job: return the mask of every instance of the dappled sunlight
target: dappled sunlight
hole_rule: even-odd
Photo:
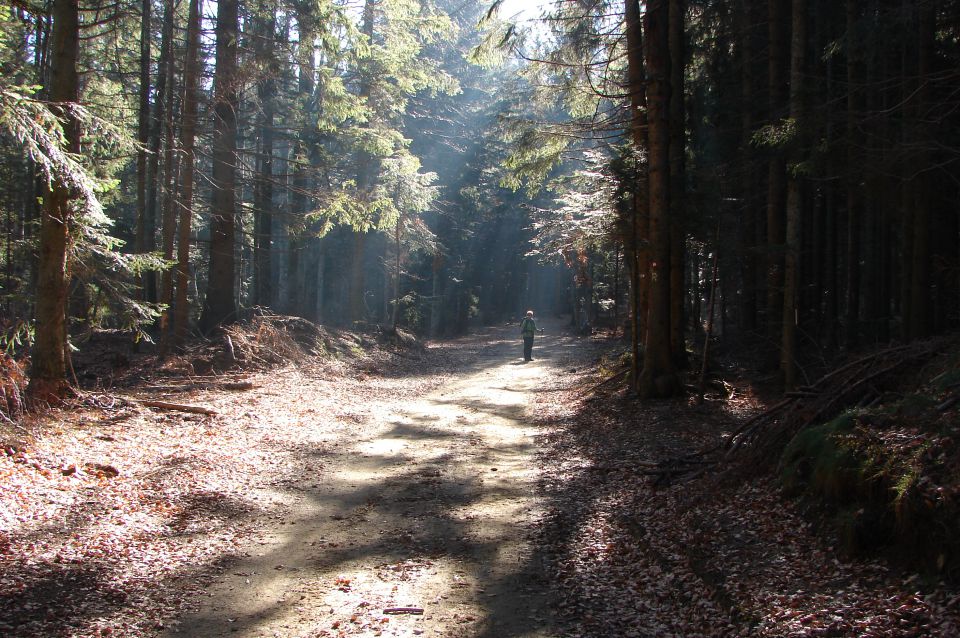
[[[410,445],[408,440],[393,438],[384,438],[372,441],[368,441],[363,443],[358,446],[357,451],[363,454],[375,455],[382,457],[386,457],[395,455]]]
[[[545,505],[536,498],[539,473],[534,462],[536,428],[528,422],[532,390],[546,385],[551,375],[550,351],[563,339],[554,336],[537,344],[543,359],[521,368],[510,364],[518,352],[513,326],[490,331],[502,337],[487,342],[463,375],[452,378],[432,392],[407,400],[368,402],[362,412],[346,412],[330,432],[320,426],[310,439],[323,446],[305,453],[324,462],[326,470],[310,478],[282,486],[268,498],[277,513],[256,542],[222,577],[198,612],[178,621],[178,635],[268,635],[290,625],[308,629],[315,635],[413,635],[435,631],[445,635],[542,636],[548,615],[538,588],[520,587],[539,567],[534,565],[528,532]],[[393,608],[407,611],[383,613]]]
[[[213,407],[218,416],[189,419],[131,410],[129,419],[110,426],[83,419],[69,436],[58,435],[76,460],[109,461],[120,469],[116,478],[46,470],[49,485],[74,491],[49,491],[48,508],[58,516],[24,525],[17,542],[44,547],[35,560],[3,575],[27,583],[17,599],[38,606],[56,591],[77,587],[63,599],[70,627],[117,627],[146,604],[138,631],[175,638],[293,636],[454,635],[492,638],[548,635],[550,614],[538,578],[543,568],[529,537],[548,505],[538,495],[537,438],[543,429],[529,420],[542,391],[560,383],[556,350],[567,338],[554,334],[537,342],[538,361],[515,367],[520,353],[514,325],[489,329],[490,342],[474,338],[467,347],[447,346],[461,359],[454,375],[443,356],[404,380],[399,375],[345,374],[316,370],[254,376],[243,393],[208,392],[183,399]],[[107,606],[103,612],[82,606],[92,591]],[[117,440],[135,437],[141,446],[118,447]],[[26,609],[13,622],[32,622]],[[74,534],[60,533],[67,523]],[[120,448],[130,456],[112,456]]]

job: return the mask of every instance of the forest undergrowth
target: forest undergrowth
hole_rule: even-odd
[[[941,341],[922,347],[875,353],[837,368],[819,393],[816,384],[781,401],[760,398],[747,379],[733,373],[713,386],[701,405],[693,398],[644,403],[605,383],[588,395],[573,393],[542,402],[540,413],[546,423],[564,424],[543,439],[544,491],[554,502],[551,518],[540,533],[549,551],[557,608],[577,636],[953,636],[960,632],[960,591],[957,587],[955,527],[958,472],[953,445],[957,432],[956,342]],[[810,421],[828,403],[823,421],[838,417],[846,426],[825,431]],[[803,448],[811,438],[821,445]]]

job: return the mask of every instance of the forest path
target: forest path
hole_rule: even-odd
[[[541,577],[541,562],[527,534],[541,516],[544,504],[537,499],[536,428],[527,422],[531,401],[575,355],[575,339],[561,335],[556,324],[537,337],[533,362],[523,363],[516,326],[492,328],[461,343],[474,352],[457,372],[432,390],[412,400],[380,395],[356,396],[356,426],[327,428],[322,417],[315,423],[325,444],[303,454],[315,454],[323,469],[318,474],[293,477],[268,498],[289,504],[284,515],[265,518],[257,542],[240,561],[228,564],[197,609],[169,625],[171,636],[431,636],[544,637],[553,635]],[[296,404],[273,408],[296,412]],[[401,607],[413,609],[391,614],[384,611]]]

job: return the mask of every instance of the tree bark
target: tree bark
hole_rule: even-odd
[[[670,89],[669,12],[668,0],[652,0],[648,2],[644,23],[645,43],[644,47],[647,75],[648,141],[648,182],[650,229],[650,295],[644,349],[643,367],[639,381],[639,393],[643,398],[672,396],[680,390],[679,378],[674,365],[670,344],[670,165],[670,132],[669,111]]]
[[[740,220],[738,233],[742,288],[740,311],[741,327],[749,332],[757,329],[759,278],[762,272],[758,266],[757,249],[761,242],[758,236],[762,231],[762,221],[757,196],[761,184],[756,175],[757,165],[752,140],[755,123],[755,103],[757,90],[755,67],[756,50],[754,34],[754,0],[745,0],[737,11],[738,57],[741,73],[741,93],[740,146],[739,151],[742,174],[742,187],[739,191]]]
[[[355,322],[367,319],[366,292],[366,255],[368,244],[368,231],[364,228],[353,228],[353,249],[351,257],[350,291],[349,300],[350,319]],[[362,151],[358,153],[357,186],[360,196],[369,198],[379,163],[370,153]],[[369,42],[373,42],[376,3],[372,0],[365,0],[362,13],[361,30]],[[373,110],[376,106],[371,103],[371,91],[373,80],[373,69],[363,68],[360,73],[360,83],[359,94]]]
[[[164,258],[170,264],[174,258],[177,216],[174,204],[175,172],[176,163],[174,153],[174,97],[175,66],[173,52],[173,37],[175,14],[173,0],[165,0],[162,46],[166,49],[166,65],[160,67],[166,76],[166,86],[163,128],[164,132],[163,153],[163,187],[161,200],[162,220],[162,247]],[[160,319],[160,355],[165,356],[169,352],[171,344],[170,319],[174,295],[173,286],[173,271],[168,268],[162,272],[159,301],[165,306]]]
[[[352,233],[353,237],[351,260],[350,300],[350,321],[361,321],[366,319],[367,313],[364,295],[366,286],[365,277],[365,260],[367,232],[360,230],[356,230]]]
[[[685,201],[685,178],[686,132],[684,78],[686,69],[685,34],[686,0],[671,0],[669,10],[669,38],[671,74],[669,112],[670,116],[670,218],[669,222],[670,252],[670,344],[674,359],[678,366],[686,368],[686,349],[684,325]]]
[[[169,0],[165,0],[160,52],[155,90],[156,96],[150,120],[149,153],[147,160],[145,206],[143,220],[141,252],[152,252],[156,250],[156,235],[158,212],[161,208],[160,204],[161,188],[161,165],[163,133],[164,125],[168,118],[166,110],[172,102],[169,98],[174,87],[168,85],[171,76],[173,39],[173,16],[174,8]],[[157,281],[156,273],[151,270],[143,273],[143,298],[153,303],[158,300]]]
[[[785,238],[786,172],[785,154],[782,148],[773,148],[770,153],[768,164],[767,229],[767,301],[766,320],[769,338],[776,340],[782,320],[783,294],[783,246]],[[769,90],[769,123],[778,127],[786,113],[788,91],[787,80],[789,73],[787,49],[786,23],[789,15],[786,9],[786,0],[769,0],[768,8],[769,14],[768,32],[769,62],[768,86]]]
[[[403,216],[401,215],[397,220],[394,231],[395,265],[395,275],[393,281],[393,306],[391,316],[392,328],[396,331],[399,321],[402,257],[402,250]]]
[[[277,21],[272,7],[261,7],[263,14],[257,17],[256,55],[260,62],[264,75],[257,84],[257,92],[260,103],[258,122],[259,151],[257,172],[258,178],[254,188],[254,304],[268,306],[272,304],[272,218],[273,181],[274,125],[275,112],[277,61],[272,49]]]
[[[187,30],[187,37],[183,77],[184,90],[180,136],[181,140],[182,162],[180,173],[180,186],[178,206],[179,214],[176,277],[176,295],[174,307],[174,346],[179,349],[185,343],[189,328],[190,312],[189,296],[190,270],[190,243],[193,209],[195,137],[199,102],[200,63],[199,58],[201,31],[201,0],[190,0]]]
[[[923,121],[931,101],[930,79],[933,71],[936,30],[936,14],[931,2],[918,2],[917,65],[917,74],[919,85],[916,95],[917,130],[913,142],[919,145],[917,165],[921,171],[912,178],[913,204],[913,234],[910,312],[908,318],[910,339],[919,339],[929,335],[931,327],[931,283],[930,236],[931,204],[929,171],[930,161],[928,149],[931,140],[930,129]]]
[[[858,0],[847,0],[846,7],[847,39],[847,158],[847,194],[846,198],[847,218],[847,299],[845,340],[848,348],[855,349],[859,342],[860,325],[861,221],[861,205],[860,138],[858,130],[860,113],[859,85],[860,81],[858,44],[854,40],[852,36],[855,30],[858,17]]]
[[[201,318],[201,327],[205,332],[236,319],[236,303],[234,284],[236,201],[235,190],[237,151],[237,113],[239,105],[239,90],[237,74],[239,25],[238,0],[219,0],[217,12],[216,43],[216,69],[214,79],[214,93],[211,191],[210,258],[208,283],[204,308]]]
[[[918,88],[916,73],[918,66],[918,52],[908,36],[902,39],[900,50],[901,97],[900,148],[898,152],[900,177],[900,215],[899,294],[901,318],[900,334],[905,341],[911,339],[912,326],[914,322],[913,296],[912,291],[913,269],[917,260],[913,254],[914,240],[915,173],[918,159],[914,153],[917,134],[916,125],[919,114],[917,107],[916,92]],[[900,0],[901,18],[905,23],[908,32],[918,28],[915,12],[917,0]]]
[[[142,0],[140,39],[138,126],[137,137],[139,145],[137,152],[137,185],[136,194],[137,216],[134,243],[135,253],[144,253],[146,244],[145,235],[146,231],[147,201],[147,157],[150,128],[150,98],[151,86],[150,79],[151,57],[151,24],[152,0]],[[139,284],[141,300],[146,298],[146,279],[141,275]]]
[[[803,132],[806,125],[803,104],[805,86],[806,0],[792,0],[791,74],[790,89],[790,117],[795,122],[798,139],[794,140],[793,159],[793,170],[789,171],[787,196],[786,243],[784,266],[784,283],[782,321],[781,367],[785,389],[790,391],[796,384],[796,346],[799,309],[798,300],[799,296],[802,207],[802,181],[796,167],[803,159]]]
[[[316,69],[315,64],[315,16],[311,3],[298,3],[296,15],[300,38],[297,54],[298,81],[297,86],[299,111],[296,117],[300,130],[293,146],[294,162],[292,173],[293,187],[290,198],[291,225],[287,225],[291,232],[288,253],[288,271],[287,280],[288,294],[286,306],[288,313],[306,317],[309,313],[306,294],[307,242],[303,239],[305,228],[305,217],[308,205],[308,193],[312,187],[309,160],[316,142],[314,133],[315,123],[314,98]]]
[[[630,381],[634,391],[638,391],[641,366],[641,349],[648,305],[648,260],[649,203],[646,194],[646,174],[640,160],[642,150],[647,147],[647,105],[643,45],[643,24],[638,0],[625,0],[625,23],[627,43],[628,75],[628,89],[630,96],[630,128],[634,154],[635,181],[632,187],[633,194],[631,216],[627,240],[625,245],[631,258],[630,276],[631,368]]]
[[[53,179],[45,190],[39,240],[39,256],[35,311],[35,340],[31,353],[31,376],[27,393],[36,399],[46,401],[56,400],[66,388],[65,378],[68,361],[67,336],[67,306],[69,279],[69,254],[70,232],[74,217],[73,194],[61,180]],[[79,99],[79,79],[77,71],[79,52],[79,8],[76,0],[55,0],[52,7],[53,27],[51,38],[51,62],[49,98],[59,109],[67,150],[73,153],[79,153],[79,125],[67,105],[77,103]]]

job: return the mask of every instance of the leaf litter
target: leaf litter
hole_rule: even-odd
[[[761,407],[743,398],[718,406],[699,406],[685,399],[642,403],[622,393],[585,395],[575,389],[540,397],[538,412],[541,422],[559,425],[541,439],[544,495],[553,507],[539,530],[540,541],[547,549],[547,573],[556,606],[565,622],[566,636],[755,637],[869,636],[880,638],[960,635],[960,591],[945,583],[903,572],[879,559],[844,556],[765,475],[734,478],[712,468],[665,486],[653,467],[666,460],[715,445],[719,438]],[[586,378],[574,387],[590,387]]]
[[[401,401],[443,381],[451,362],[441,353],[429,358],[429,374],[422,374],[427,356],[396,356],[391,350],[368,343],[366,350],[355,349],[353,358],[302,359],[268,371],[231,370],[216,377],[218,381],[246,383],[244,393],[219,389],[177,392],[175,402],[205,404],[217,410],[217,417],[150,409],[138,403],[139,398],[165,398],[170,383],[183,381],[182,369],[149,378],[161,390],[143,390],[144,380],[116,384],[119,389],[83,391],[73,404],[26,417],[15,427],[0,431],[0,616],[0,636],[156,636],[183,607],[205,595],[205,585],[248,547],[265,519],[282,519],[288,507],[273,488],[299,476],[323,473],[322,462],[300,452],[329,444],[367,418],[378,400]],[[374,368],[383,371],[373,384],[353,371]],[[209,376],[186,379],[201,388]]]
[[[275,488],[325,472],[323,459],[304,451],[335,445],[376,415],[377,404],[398,403],[444,384],[484,351],[485,343],[474,341],[400,357],[383,348],[357,358],[302,358],[280,367],[223,371],[216,380],[252,385],[241,393],[213,387],[177,391],[175,401],[209,406],[217,416],[151,410],[135,400],[170,396],[141,390],[143,383],[83,394],[75,405],[22,419],[14,436],[5,434],[0,447],[0,634],[15,636],[156,636],[177,628],[172,620],[207,596],[206,587],[246,553],[268,520],[283,522],[292,506]],[[949,586],[900,571],[880,560],[843,557],[765,477],[723,482],[711,471],[665,487],[648,470],[650,464],[705,446],[759,407],[741,399],[703,407],[681,400],[643,404],[623,396],[582,392],[594,383],[589,364],[599,350],[586,348],[561,367],[567,372],[532,398],[531,408],[543,433],[539,438],[540,495],[546,513],[529,529],[518,530],[534,540],[562,637],[606,636],[872,636],[877,638],[960,635],[960,594]],[[381,635],[390,628],[389,618],[373,619],[369,602],[353,600],[352,611],[311,635]],[[431,566],[424,560],[374,565],[375,578],[404,580]],[[447,618],[454,636],[477,621],[471,613],[455,612]],[[354,575],[344,574],[331,583],[345,596],[354,596]],[[385,609],[420,610],[418,604]]]

